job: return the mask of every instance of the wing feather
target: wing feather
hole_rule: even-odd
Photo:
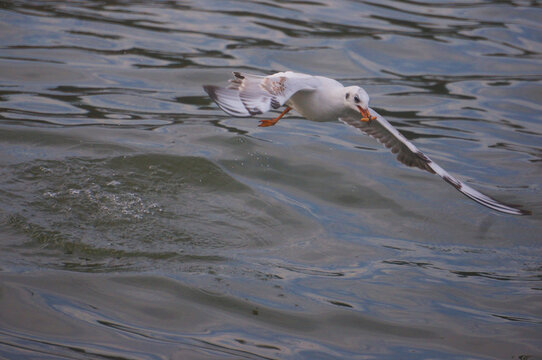
[[[488,196],[483,194],[462,182],[451,175],[428,157],[409,141],[382,116],[372,109],[370,109],[370,113],[377,118],[368,122],[361,121],[359,117],[348,116],[338,119],[342,122],[357,128],[376,139],[392,151],[400,162],[408,166],[419,168],[438,175],[455,188],[469,198],[487,207],[504,213],[516,215],[526,215],[531,213],[529,211],[518,209],[502,203]]]
[[[239,96],[239,92],[235,90],[227,88],[222,88],[217,86],[209,85],[205,85],[203,88],[214,102],[218,105],[220,109],[229,114],[235,116],[244,117],[251,116],[250,112],[246,108],[241,101]]]
[[[271,108],[276,109],[285,104],[292,95],[301,90],[313,90],[320,84],[316,77],[309,75],[291,72],[281,72],[267,76],[261,76],[234,72],[234,77],[227,88],[223,88],[211,85],[205,85],[203,88],[222,110],[231,115],[236,116],[251,116],[264,113],[270,110]]]

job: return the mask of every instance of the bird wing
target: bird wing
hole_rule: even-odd
[[[234,78],[230,81],[230,85],[226,88],[206,84],[203,88],[222,110],[231,115],[236,116],[250,116],[264,113],[270,110],[271,108],[276,109],[283,105],[292,95],[301,90],[313,90],[319,85],[319,81],[316,77],[309,75],[291,72],[281,72],[267,76],[261,76],[234,72]]]
[[[392,151],[400,162],[408,166],[416,167],[438,175],[459,191],[471,199],[487,207],[504,213],[516,215],[525,215],[531,213],[525,210],[520,210],[504,204],[494,199],[479,192],[451,175],[432,160],[409,141],[382,116],[372,109],[369,109],[371,114],[377,118],[370,121],[361,121],[359,116],[347,116],[339,118],[340,122],[350,125],[359,129],[368,135],[376,139]]]

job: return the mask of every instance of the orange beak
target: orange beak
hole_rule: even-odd
[[[363,121],[367,121],[375,119],[373,118],[375,117],[371,116],[368,110],[369,109],[364,109],[360,106],[357,106],[357,107],[362,115],[363,117],[360,119]]]

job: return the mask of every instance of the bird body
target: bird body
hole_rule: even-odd
[[[325,81],[332,79],[318,77],[322,86],[312,90],[300,90],[295,94],[285,103],[304,117],[313,121],[328,121],[347,115],[350,109],[344,107],[342,101],[344,98],[344,87],[339,83],[334,80],[330,81]],[[325,92],[320,89],[326,88]]]
[[[359,129],[391,149],[399,161],[408,166],[413,166],[438,175],[459,191],[476,202],[500,212],[516,215],[526,215],[528,211],[509,206],[481,193],[452,176],[428,157],[409,141],[382,116],[369,107],[369,97],[365,90],[358,86],[345,87],[336,80],[321,76],[315,76],[287,71],[265,76],[261,76],[234,72],[234,77],[227,88],[205,84],[204,89],[223,111],[231,115],[244,117],[262,114],[272,109],[277,109],[284,105],[288,106],[279,116],[271,120],[261,120],[259,126],[272,126],[289,111],[293,109],[307,119],[315,121],[328,121],[336,119],[344,123]]]

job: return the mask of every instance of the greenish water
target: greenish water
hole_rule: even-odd
[[[10,359],[336,359],[542,359],[542,105],[542,9],[537,2],[517,1],[414,2],[410,1],[198,1],[138,2],[85,0],[76,2],[10,1],[0,3],[0,339],[0,357]],[[348,85],[362,85],[371,96],[371,105],[442,167],[486,194],[532,211],[534,215],[518,217],[496,213],[469,200],[436,176],[403,166],[377,142],[336,121],[314,123],[292,114],[271,128],[258,128],[258,118],[231,118],[219,110],[203,92],[201,84],[225,84],[233,70],[264,74],[285,70],[330,76]]]

